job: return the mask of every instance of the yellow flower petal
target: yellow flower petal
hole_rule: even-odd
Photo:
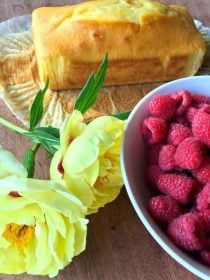
[[[74,224],[75,232],[75,236],[74,249],[74,253],[76,257],[81,251],[85,250],[86,244],[86,239],[83,233],[86,227],[86,224],[80,221]]]
[[[0,227],[2,224],[6,224],[15,223],[29,225],[34,225],[36,221],[35,221],[34,217],[36,216],[36,220],[39,220],[40,222],[44,222],[44,216],[41,212],[41,211],[37,204],[33,205],[29,204],[31,205],[27,205],[20,209],[14,210],[16,209],[9,209],[6,211],[0,211]]]
[[[63,263],[63,260],[59,258],[59,253],[58,248],[59,250],[58,243],[59,241],[60,245],[59,243],[60,248],[62,248],[64,247],[62,243],[63,243],[59,234],[57,231],[49,218],[49,216],[46,216],[46,221],[48,228],[49,233],[48,238],[49,249],[51,253],[53,259],[57,266],[57,270],[59,270],[63,268],[66,263]]]
[[[92,191],[91,187],[87,182],[84,177],[85,176],[81,176],[81,174],[72,174],[69,178],[67,172],[64,176],[64,179],[67,183],[69,190],[73,192],[75,196],[79,198],[82,203],[87,207],[89,207],[95,199],[95,197]]]
[[[81,171],[82,168],[77,169],[73,167],[72,169],[71,166],[72,161],[68,162],[68,158],[67,156],[67,161],[63,161],[62,164],[65,169],[65,166],[69,166],[69,168],[67,168],[67,172],[63,175],[58,170],[58,164],[60,163],[61,159],[61,153],[62,152],[58,151],[53,158],[51,164],[50,171],[51,179],[58,182],[63,184],[64,186],[67,181],[68,187],[68,189],[72,191],[76,197],[77,197],[81,200],[83,204],[87,206],[91,204],[94,199],[94,196],[90,188],[90,186],[94,184],[98,176],[99,172],[99,163],[97,159],[92,165],[89,163],[85,164],[88,166],[89,164],[90,166],[86,168],[84,173],[84,170]],[[84,160],[83,155],[82,153],[81,156],[82,160]],[[71,180],[68,180],[68,177],[71,177]],[[79,170],[80,171],[82,172],[78,174]],[[87,157],[87,162],[89,157]],[[95,147],[94,145],[94,149],[95,151]],[[92,164],[92,159],[91,162]]]
[[[61,152],[62,156],[65,152],[70,143],[76,138],[85,130],[86,126],[86,124],[84,123],[82,114],[80,112],[75,110],[65,119],[60,129],[60,134]]]
[[[96,135],[88,134],[84,133],[80,137],[76,138],[68,148],[63,159],[63,164],[62,164],[64,169],[69,169],[71,173],[76,174],[76,173],[80,173],[85,169],[94,163],[97,159],[99,152],[99,141]]]
[[[0,144],[0,178],[2,178],[11,175],[16,175],[22,177],[27,177],[27,172],[24,167],[15,157],[11,152],[3,150],[2,146]]]
[[[62,155],[61,150],[58,150],[54,155],[51,161],[50,168],[50,177],[53,181],[58,182],[62,184],[63,184],[64,181],[62,179],[63,175],[58,169],[59,164],[61,164],[62,159]]]
[[[6,239],[1,236],[0,237],[0,247],[4,249],[7,249],[10,245],[10,244]]]
[[[47,225],[43,223],[44,224],[38,223],[35,229],[35,238],[37,246],[36,245],[35,252],[35,259],[36,261],[33,266],[35,265],[34,274],[36,270],[45,272],[46,267],[48,267],[49,266],[52,260],[52,257],[49,249],[48,248],[48,230]]]
[[[69,192],[62,186],[52,181],[40,180],[31,179],[23,178],[19,178],[15,176],[11,176],[0,180],[0,196],[2,193],[7,194],[14,190],[14,185],[16,191],[22,196],[35,203],[44,204],[49,206],[54,209],[63,213],[67,216],[71,217],[72,221],[78,216],[86,214],[86,208],[82,204],[78,198],[77,198]],[[56,192],[53,190],[56,189]]]
[[[15,247],[11,246],[10,246],[6,249],[0,249],[0,273],[7,274],[19,274],[24,272],[25,270],[24,256],[19,254],[19,253]]]
[[[120,131],[121,130],[122,130],[125,124],[124,121],[123,121],[111,116],[102,116],[93,120],[89,123],[87,127],[87,131],[99,131],[99,130],[110,133],[110,132],[112,133],[115,138],[116,136],[114,135],[119,135]]]
[[[20,197],[18,198],[20,199],[15,199],[15,198],[9,195],[8,196],[9,192],[8,193],[2,194],[0,196],[1,201],[0,208],[0,215],[5,211],[9,210],[10,211],[15,210],[15,211],[24,207],[30,204],[30,201],[26,201],[24,198]],[[3,189],[3,184],[2,187]],[[0,184],[1,187],[1,183]],[[0,181],[1,182],[1,179]]]
[[[75,231],[75,225],[72,226],[67,228],[67,238],[68,242],[65,242],[65,254],[68,260],[71,260],[75,254],[75,240],[81,240],[77,237],[79,236],[76,236]],[[80,245],[79,250],[81,253],[82,247],[82,243],[78,244]]]

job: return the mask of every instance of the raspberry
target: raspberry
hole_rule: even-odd
[[[210,104],[203,103],[199,103],[197,107],[199,110],[199,111],[204,112],[210,114]]]
[[[148,182],[151,186],[156,186],[158,179],[161,174],[163,174],[163,170],[161,170],[161,168],[157,165],[149,165],[151,166],[147,167],[146,173],[146,177]]]
[[[149,145],[147,150],[146,157],[147,162],[146,175],[147,183],[153,187],[153,193],[161,192],[161,194],[151,198],[148,206],[148,210],[153,219],[161,224],[165,229],[168,223],[168,235],[175,244],[181,248],[191,251],[198,251],[196,254],[207,264],[210,266],[210,97],[194,94],[191,95],[187,90],[181,90],[168,95],[156,96],[149,104],[149,110],[152,115],[143,121],[141,129],[143,137]]]
[[[160,118],[153,117],[149,117],[145,119],[144,120],[142,126],[142,132],[143,136],[147,143],[151,144],[155,144],[160,142],[164,140],[166,136],[167,130],[167,125],[166,121]]]
[[[176,146],[186,138],[192,136],[192,132],[190,128],[181,124],[173,123],[172,122],[169,128],[167,139],[167,143],[171,144]]]
[[[204,158],[204,154],[205,148],[202,142],[194,137],[190,137],[185,139],[179,144],[177,148],[174,156],[176,164],[180,167],[184,169],[190,169],[188,170],[197,169],[201,165]]]
[[[192,213],[198,214],[200,212],[198,212],[196,207],[194,205],[190,210],[189,212]]]
[[[186,113],[186,117],[189,123],[191,124],[196,114],[197,114],[198,110],[197,108],[190,106],[192,107],[189,107]]]
[[[167,223],[169,222],[180,215],[181,215],[182,211],[179,205],[176,200],[172,197],[170,196],[160,195],[150,199],[149,206],[149,211],[151,215],[154,219],[155,220],[159,222]]]
[[[203,188],[199,193],[197,196],[196,202],[197,206],[197,209],[200,211],[208,209],[210,209],[210,180]]]
[[[202,259],[206,264],[210,265],[210,248],[209,250],[205,250],[205,249],[201,251],[200,254],[200,255]]]
[[[159,165],[161,169],[165,171],[169,171],[175,168],[176,166],[174,158],[174,155],[176,151],[176,147],[172,145],[163,145],[161,149],[159,155]]]
[[[147,150],[146,161],[147,159],[147,164],[151,165],[155,164],[153,165],[158,165],[159,158],[159,154],[161,147],[162,149],[163,144],[155,144],[150,146],[149,146]]]
[[[176,116],[180,116],[185,114],[191,103],[191,97],[189,92],[185,90],[182,90],[180,91],[175,92],[171,95],[174,100],[175,100],[178,105],[178,107],[176,111]]]
[[[178,246],[186,250],[193,251],[202,249],[206,241],[205,234],[205,225],[202,219],[198,214],[192,213],[187,213],[176,218],[171,221],[168,226],[168,234],[172,241]]]
[[[197,107],[192,107],[192,106],[187,110],[186,117],[189,123],[192,123],[194,118],[198,111],[199,112],[204,112],[208,114],[210,114],[210,105],[205,103],[201,103],[193,105]]]
[[[210,265],[210,238],[208,235],[205,246],[200,252],[200,255],[202,259],[205,263]]]
[[[176,101],[168,95],[164,95],[155,97],[150,101],[149,106],[149,110],[152,115],[166,120],[170,120],[174,115],[176,110]]]
[[[192,123],[192,129],[194,136],[196,136],[198,138],[205,144],[209,147],[210,147],[210,114],[208,114],[204,112],[199,111],[195,116]]]
[[[197,189],[197,182],[193,179],[189,177],[180,175],[174,174],[165,173],[165,174],[160,175],[157,182],[157,186],[160,191],[164,194],[169,195],[175,198],[179,203],[186,204],[190,202],[191,198],[195,193]]]
[[[201,166],[197,169],[192,171],[192,174],[200,183],[205,184],[210,180],[210,158],[206,158],[203,162]]]
[[[209,209],[203,210],[198,214],[201,216],[205,223],[207,233],[210,234],[210,207]],[[210,242],[210,239],[209,240]],[[210,247],[209,248],[210,250]]]
[[[195,104],[202,103],[210,104],[210,97],[208,96],[198,94],[192,93],[191,94],[192,101],[193,105],[195,102]]]
[[[189,126],[189,122],[187,118],[186,119],[186,115],[181,115],[183,116],[179,116],[174,119],[174,122],[180,124],[181,124],[188,127]]]

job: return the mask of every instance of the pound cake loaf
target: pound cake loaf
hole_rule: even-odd
[[[36,9],[32,16],[32,28],[33,38],[40,79],[43,83],[49,77],[50,89],[57,90],[82,87],[92,71],[96,71],[106,53],[108,53],[109,65],[104,85],[115,85],[134,84],[150,82],[161,82],[192,75],[196,73],[202,62],[205,51],[205,44],[201,35],[194,25],[192,17],[184,7],[173,5],[168,5],[154,1],[146,0],[96,0],[70,6],[58,7],[44,7]]]

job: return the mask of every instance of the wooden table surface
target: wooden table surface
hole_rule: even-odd
[[[74,258],[73,262],[54,279],[59,280],[104,280],[116,280],[120,279],[124,280],[169,280],[179,279],[192,280],[199,279],[173,260],[168,254],[166,254],[152,238],[139,220],[129,200],[124,188],[117,199],[102,209],[98,213],[91,216],[88,229],[87,246],[86,251],[79,256]],[[39,6],[48,5],[61,5],[78,2],[70,0],[69,1],[59,0],[0,0],[0,21],[14,16],[31,13],[32,10]],[[189,9],[194,18],[200,19],[205,25],[210,26],[210,0],[166,0],[162,2],[181,4]],[[0,144],[15,153],[18,158],[22,161],[24,151],[29,145],[28,141],[5,128],[0,125]],[[48,178],[48,173],[49,161],[46,157],[44,152],[40,150],[37,157],[36,176],[40,178]],[[15,123],[20,124],[6,107],[2,101],[0,101],[0,115]],[[23,280],[42,279],[39,277],[26,275],[12,276],[0,275],[0,280]],[[48,277],[42,277],[43,280],[48,279]]]

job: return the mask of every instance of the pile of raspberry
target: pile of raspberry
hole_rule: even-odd
[[[150,213],[154,220],[161,224],[166,231],[170,239],[179,247],[185,250],[193,252],[203,260],[206,264],[210,266],[210,97],[192,93],[185,90],[181,90],[168,95],[161,95],[153,98],[149,104],[149,111],[151,115],[145,119],[141,125],[141,132],[147,144],[147,169],[146,171],[148,184],[153,188],[155,195],[150,199],[148,208]]]

